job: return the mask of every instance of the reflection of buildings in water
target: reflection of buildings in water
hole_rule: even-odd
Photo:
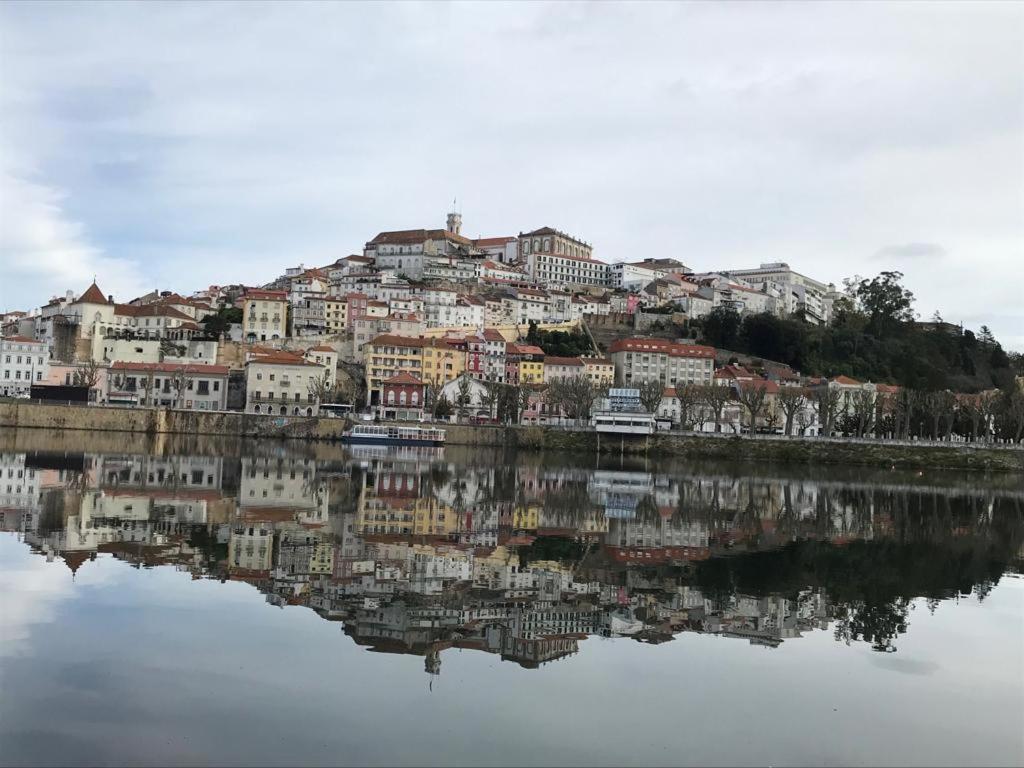
[[[684,631],[713,633],[769,646],[828,625],[835,612],[822,588],[781,595],[749,595],[725,589],[703,594],[693,573],[714,554],[769,551],[796,539],[848,540],[895,536],[902,507],[887,496],[804,482],[545,467],[473,468],[384,457],[325,469],[305,458],[244,458],[238,464],[222,458],[108,456],[85,461],[94,483],[64,482],[54,470],[37,470],[35,491],[18,491],[18,512],[4,519],[6,529],[24,531],[25,540],[52,559],[61,556],[73,571],[98,554],[110,554],[139,566],[172,564],[195,575],[243,580],[257,587],[271,605],[303,605],[340,622],[356,642],[378,651],[423,654],[428,672],[439,673],[443,651],[452,647],[488,652],[529,667],[572,656],[590,634],[660,643]],[[17,481],[18,457],[4,456],[0,492],[4,492],[8,467]],[[977,529],[955,515],[952,531],[967,536]],[[995,519],[990,499],[969,520]],[[238,477],[237,493],[224,491],[224,476]]]

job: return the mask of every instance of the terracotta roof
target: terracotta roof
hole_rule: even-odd
[[[21,336],[9,336],[0,338],[0,341],[20,343],[44,344],[46,343],[32,338]]]
[[[382,334],[371,340],[370,344],[375,346],[386,345],[407,347],[420,348],[430,345],[430,340],[422,337],[410,337],[392,334]]]
[[[475,246],[480,247],[484,247],[496,245],[504,245],[510,242],[514,242],[517,238],[513,236],[509,236],[507,237],[501,237],[479,238],[472,241]]]
[[[564,357],[546,356],[544,361],[546,366],[584,366],[582,359],[578,357]]]
[[[299,366],[319,368],[323,366],[308,361],[301,356],[288,352],[280,351],[276,351],[272,353],[260,354],[247,361],[246,365],[252,364],[281,365]]]
[[[120,371],[131,371],[161,373],[175,373],[185,370],[194,374],[227,375],[230,367],[217,365],[165,363],[146,363],[117,361],[111,364],[111,370]]]
[[[483,337],[485,341],[496,341],[505,342],[505,338],[497,329],[491,328],[485,328],[483,331]]]
[[[404,371],[403,371],[382,382],[388,384],[405,384],[422,385],[423,381],[409,373]]]
[[[714,359],[715,349],[710,346],[681,344],[662,339],[650,338],[628,338],[615,340],[609,347],[609,352],[614,353],[627,351],[636,352],[647,352],[662,353],[675,357],[689,357]]]
[[[243,298],[248,298],[262,300],[287,301],[287,293],[284,291],[277,291],[252,288],[245,291]]]
[[[75,303],[109,304],[108,299],[102,292],[94,281],[84,293],[79,297]]]
[[[832,381],[838,384],[852,386],[858,386],[862,383],[850,377],[843,375],[833,377]]]
[[[74,575],[83,563],[91,559],[91,553],[84,551],[72,551],[63,553],[63,559]]]
[[[605,358],[582,358],[585,365],[600,365],[613,366],[614,364],[612,360]]]
[[[769,394],[773,394],[779,392],[779,385],[775,382],[768,380],[757,378],[751,379],[741,379],[737,381],[737,386],[741,389],[745,388],[764,389]]]
[[[313,347],[306,351],[317,351],[324,352],[337,353],[332,347],[325,345],[320,345]]]
[[[448,240],[465,245],[472,245],[473,241],[460,235],[455,234],[442,229],[427,230],[423,229],[382,232],[370,241],[369,245],[395,244],[417,244],[432,240]]]

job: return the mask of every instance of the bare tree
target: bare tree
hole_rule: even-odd
[[[181,366],[172,374],[171,381],[171,386],[175,394],[174,403],[175,407],[180,408],[186,392],[192,387],[194,379],[191,375],[187,366]]]
[[[586,420],[590,418],[593,403],[598,390],[588,376],[581,375],[552,380],[544,394],[545,402],[551,407],[559,410],[568,418],[575,420]]]
[[[856,436],[862,438],[872,431],[874,424],[875,410],[874,393],[868,390],[858,390],[852,394],[852,421]]]
[[[481,393],[479,399],[481,407],[486,409],[489,420],[494,418],[494,407],[498,399],[498,395],[497,386],[492,382],[485,382],[485,391]]]
[[[96,361],[90,359],[79,365],[76,369],[72,379],[73,386],[86,387],[89,389],[89,400],[95,399],[92,390],[97,386],[100,376],[100,367]]]
[[[326,402],[330,402],[334,394],[335,390],[330,381],[329,372],[325,371],[318,376],[311,377],[307,382],[307,393],[313,397],[314,402],[318,404]]]
[[[1003,417],[1007,424],[1007,431],[1015,443],[1020,443],[1024,432],[1024,391],[1019,390],[1015,390],[1004,399],[1002,411]]]
[[[664,391],[664,387],[660,380],[654,379],[650,379],[641,383],[639,387],[639,397],[642,405],[650,414],[655,414],[662,401]]]
[[[827,437],[833,434],[840,401],[840,392],[826,384],[814,390],[812,401],[817,414],[820,426],[820,433]]]
[[[927,414],[931,421],[931,437],[936,440],[942,439],[941,425],[945,421],[953,422],[949,417],[955,410],[955,397],[950,391],[933,391],[925,394],[923,402]]]
[[[987,391],[978,394],[978,408],[980,412],[983,428],[983,437],[985,442],[989,441],[991,437],[993,429],[993,424],[996,414],[998,406],[998,391]]]
[[[701,392],[699,386],[694,384],[688,384],[676,388],[676,394],[680,407],[680,427],[684,430],[692,430],[700,417]]]
[[[713,418],[709,419],[714,423],[716,433],[721,432],[721,423],[723,410],[732,397],[732,389],[724,384],[712,384],[701,387],[700,394],[700,403]]]
[[[472,387],[470,378],[468,374],[464,372],[459,377],[457,384],[457,391],[454,402],[458,418],[462,420],[466,416],[472,401]]]
[[[788,436],[793,434],[792,432],[796,415],[804,408],[807,403],[806,391],[799,387],[780,387],[777,397],[778,403],[784,414],[784,434]]]
[[[767,388],[765,382],[753,381],[737,383],[737,399],[747,412],[749,421],[749,430],[752,437],[756,432],[756,422],[766,405]]]
[[[138,384],[138,389],[142,391],[142,396],[143,404],[150,405],[155,405],[155,397],[153,403],[149,402],[150,394],[154,388],[154,377],[152,371],[149,371],[139,377]]]

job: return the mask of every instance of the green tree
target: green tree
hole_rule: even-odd
[[[740,340],[741,318],[738,312],[731,307],[721,305],[716,307],[703,318],[702,328],[703,340],[713,346],[733,350],[737,348]]]

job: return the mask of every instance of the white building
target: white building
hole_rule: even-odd
[[[0,338],[0,395],[11,397],[28,397],[33,383],[42,383],[47,379],[49,372],[49,350],[46,343],[27,337],[15,336]]]
[[[198,365],[159,363],[114,362],[103,382],[106,402],[131,405],[165,407],[201,411],[226,410],[229,367],[206,364]]]
[[[310,361],[302,356],[285,351],[257,354],[246,362],[246,412],[278,415],[313,416],[318,414],[320,402],[317,390],[319,383],[323,381],[327,367]],[[334,381],[334,370],[330,374],[330,381]]]
[[[630,338],[615,340],[609,347],[610,356],[615,366],[615,383],[622,386],[636,386],[643,382],[653,380],[659,381],[665,387],[681,386],[685,384],[712,384],[715,348],[699,345],[681,344],[658,338]]]
[[[743,279],[757,289],[777,297],[779,301],[776,311],[780,314],[792,314],[802,311],[808,320],[815,323],[828,323],[831,319],[831,306],[836,294],[836,285],[815,280],[793,270],[784,262],[761,264],[758,269],[730,270],[726,274]]]

